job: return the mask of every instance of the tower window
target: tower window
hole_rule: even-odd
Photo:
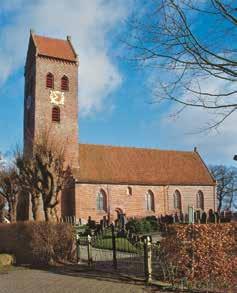
[[[52,121],[55,122],[60,122],[60,108],[58,107],[53,107],[52,110]]]
[[[52,73],[48,73],[46,77],[46,87],[48,88],[52,88],[53,90],[54,86],[54,77]]]
[[[69,89],[69,82],[68,77],[64,75],[61,79],[61,90],[66,91],[70,90]]]

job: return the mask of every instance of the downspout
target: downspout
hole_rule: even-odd
[[[169,207],[168,195],[169,185],[165,185],[167,186],[164,186],[164,191],[165,189],[164,196],[165,194],[164,198],[165,196],[164,201],[164,208],[165,214],[167,214]]]
[[[217,194],[216,193],[217,181],[215,181],[215,185],[213,187],[213,195],[214,209],[215,213],[217,210]]]
[[[107,213],[109,224],[110,222],[110,197],[108,184],[105,186],[107,186],[106,189],[107,189],[108,199],[108,209]]]

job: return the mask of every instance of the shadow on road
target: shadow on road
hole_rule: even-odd
[[[84,264],[66,264],[68,265],[46,266],[32,266],[28,268],[42,270],[54,274],[64,275],[74,277],[79,277],[97,280],[100,281],[105,281],[115,283],[119,283],[137,285],[144,287],[145,292],[173,292],[164,288],[164,287],[157,285],[153,284],[150,286],[144,286],[144,279],[125,275],[118,271],[114,270],[113,271],[112,267],[110,272],[104,270],[98,270],[92,267],[91,268]]]

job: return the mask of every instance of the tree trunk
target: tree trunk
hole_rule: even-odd
[[[222,206],[222,202],[223,198],[219,198],[218,205],[218,206],[217,210],[220,211],[221,211]]]
[[[46,222],[50,222],[50,209],[46,207],[45,209],[44,207],[45,220]]]
[[[9,211],[10,221],[12,222],[16,222],[16,208],[17,202],[15,201],[11,201],[13,202],[8,202],[9,207]]]
[[[46,207],[45,209],[44,207],[45,221],[50,222],[56,222],[57,220],[55,217],[55,213],[54,208]]]
[[[40,211],[40,197],[38,196],[32,196],[32,209],[33,217],[35,221],[39,221],[42,220],[41,214]]]

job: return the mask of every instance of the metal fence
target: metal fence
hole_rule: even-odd
[[[111,268],[125,274],[132,275],[135,277],[140,277],[144,276],[145,272],[144,258],[144,239],[137,237],[131,237],[124,231],[118,230],[117,231],[113,225],[103,230],[102,232],[95,235],[78,235],[77,242],[77,254],[78,262],[84,263],[88,263],[88,265],[96,268],[97,269],[104,269],[111,272]]]

